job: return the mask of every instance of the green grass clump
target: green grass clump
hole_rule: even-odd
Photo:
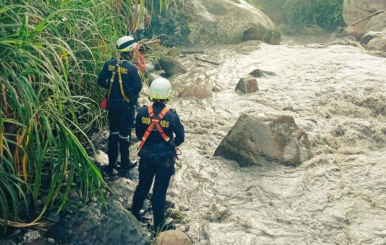
[[[105,112],[100,109],[99,103],[105,91],[96,84],[97,76],[105,61],[111,58],[115,51],[115,42],[119,36],[126,35],[128,17],[131,13],[130,6],[136,2],[145,5],[145,0],[118,1],[114,0],[69,0],[65,1],[49,0],[3,0],[0,6],[0,91],[1,95],[0,116],[0,230],[8,225],[26,227],[36,224],[47,209],[54,208],[61,210],[66,205],[70,188],[77,188],[82,200],[87,200],[97,193],[103,197],[101,189],[105,183],[99,171],[86,151],[85,146],[93,148],[92,144],[85,133],[95,127],[101,127],[106,121]],[[38,195],[46,196],[44,206],[33,220],[26,220],[19,213],[33,207]]]

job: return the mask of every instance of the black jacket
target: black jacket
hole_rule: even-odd
[[[179,117],[174,110],[169,110],[162,120],[160,124],[166,135],[168,135],[171,141],[177,146],[181,145],[184,141],[184,128],[180,121]],[[157,130],[150,133],[150,134],[141,150],[142,150],[166,157],[173,157],[175,154],[175,150],[173,144],[165,142],[165,141]],[[149,125],[150,119],[147,106],[143,106],[143,107],[139,109],[136,119],[136,135],[139,140],[141,140],[143,136]],[[155,102],[153,105],[154,116],[158,116],[159,114],[166,105],[162,103]]]
[[[120,65],[124,91],[126,96],[130,99],[130,104],[136,104],[142,87],[141,79],[138,73],[137,67],[127,60],[123,60]],[[101,86],[109,90],[110,83],[111,76],[115,68],[116,70],[117,59],[113,58],[105,63],[103,68],[99,75],[97,82]],[[116,72],[114,79],[108,104],[108,108],[113,107],[115,102],[119,102],[124,100],[120,89],[118,72]]]

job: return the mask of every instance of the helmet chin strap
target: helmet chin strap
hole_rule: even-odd
[[[161,100],[157,99],[153,99],[149,97],[148,97],[150,101],[155,102],[163,103],[166,104],[169,100],[170,99]]]

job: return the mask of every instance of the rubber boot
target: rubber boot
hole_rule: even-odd
[[[129,139],[125,139],[121,137],[119,139],[120,150],[121,160],[121,166],[129,166],[130,162],[130,157],[129,148],[130,144],[128,140]]]
[[[111,173],[112,172],[114,167],[115,166],[118,159],[118,151],[119,135],[117,134],[110,134],[109,138],[108,139],[108,156],[109,160],[108,169]]]

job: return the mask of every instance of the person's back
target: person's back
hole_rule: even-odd
[[[132,6],[131,11],[132,9],[132,16],[130,20],[129,19],[130,24],[128,32],[130,32],[128,34],[134,35],[138,41],[142,39],[145,28],[149,23],[150,19],[150,15],[148,10],[140,4],[139,4]]]
[[[170,109],[166,106],[171,90],[171,86],[169,81],[163,78],[157,78],[150,84],[149,97],[154,102],[152,105],[142,107],[138,112],[136,119],[136,136],[141,140],[140,145],[140,150],[138,154],[140,158],[139,165],[139,182],[133,197],[133,203],[131,211],[135,217],[139,220],[141,219],[140,212],[144,201],[148,194],[154,179],[152,203],[154,218],[154,229],[158,231],[163,228],[165,220],[164,210],[166,198],[166,194],[171,178],[175,171],[174,165],[176,160],[177,147],[184,142],[184,128],[176,112]]]
[[[138,99],[138,95],[142,88],[142,84],[140,80],[138,80],[138,68],[133,64],[129,61],[123,58],[113,58],[106,62],[97,80],[98,84],[107,89],[109,89],[110,85],[110,80],[114,71],[115,73],[113,84],[111,86],[110,96],[109,101],[111,101],[110,105],[114,105],[113,101],[123,101],[124,99],[121,89],[119,79],[119,74],[120,73],[121,78],[123,82],[122,84],[124,92],[130,99],[132,104],[136,104]],[[121,69],[118,74],[117,63]],[[115,109],[113,107],[108,109]]]
[[[141,80],[138,71],[137,67],[130,62],[132,58],[134,49],[138,45],[133,36],[125,36],[118,39],[117,44],[117,50],[121,53],[120,57],[111,59],[105,63],[103,68],[99,75],[97,82],[101,86],[108,90],[107,95],[107,104],[110,134],[108,140],[108,151],[109,163],[103,172],[108,175],[112,173],[114,168],[117,164],[118,156],[118,151],[120,151],[121,159],[121,169],[125,172],[136,165],[130,163],[130,156],[129,152],[131,133],[135,112],[135,108],[142,86]]]

